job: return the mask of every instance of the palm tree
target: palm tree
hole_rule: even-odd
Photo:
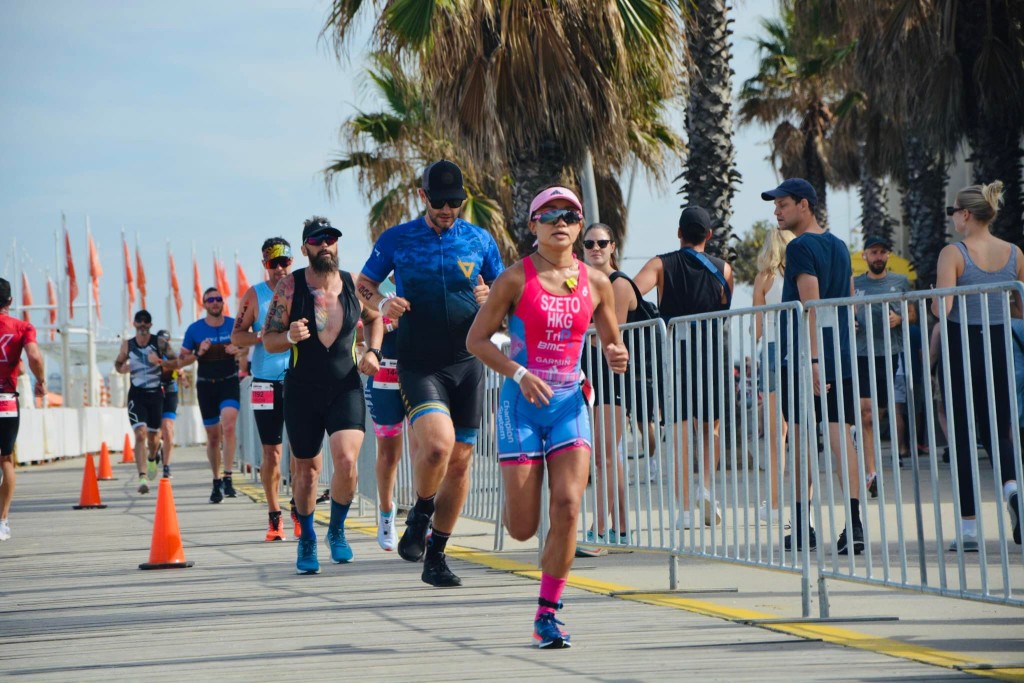
[[[684,181],[680,192],[687,197],[684,205],[697,205],[705,207],[711,215],[713,233],[707,247],[709,253],[733,261],[736,255],[735,240],[731,225],[732,201],[740,175],[736,169],[733,139],[732,104],[731,32],[730,4],[729,0],[692,0],[691,13],[685,24],[687,45],[691,59],[690,84],[685,123],[689,146],[687,163],[681,177]]]
[[[784,177],[802,176],[814,186],[818,199],[815,214],[820,225],[827,227],[827,185],[833,175],[829,159],[829,136],[836,119],[836,110],[848,107],[851,94],[842,91],[840,70],[849,66],[847,58],[856,45],[818,31],[815,22],[797,22],[791,0],[782,2],[781,19],[766,19],[762,21],[763,36],[756,39],[760,60],[757,74],[743,84],[740,94],[740,120],[745,126],[755,122],[775,126],[771,142],[773,162]]]
[[[563,0],[556,5],[546,0],[472,2],[468,0],[381,0],[370,3],[359,0],[335,0],[324,30],[341,55],[362,6],[375,9],[373,46],[395,57],[410,59],[425,85],[437,129],[444,131],[463,158],[497,178],[510,178],[509,230],[523,251],[532,242],[526,230],[528,203],[539,187],[571,178],[589,150],[597,168],[617,175],[632,156],[630,121],[651,102],[662,102],[678,94],[685,67],[680,8],[673,0],[619,0],[614,3],[594,3],[583,0]]]
[[[497,183],[463,160],[436,128],[420,80],[411,77],[396,59],[384,53],[374,53],[369,57],[373,67],[367,70],[367,78],[388,107],[387,111],[368,113],[360,112],[341,125],[341,135],[346,147],[345,153],[333,160],[323,171],[327,193],[332,194],[338,174],[355,171],[360,192],[372,203],[368,223],[371,240],[376,240],[385,229],[410,218],[420,211],[417,192],[423,170],[431,161],[441,158],[451,158],[463,167],[468,198],[463,209],[463,217],[487,230],[494,236],[503,256],[507,258],[514,254],[514,243],[506,230]]]

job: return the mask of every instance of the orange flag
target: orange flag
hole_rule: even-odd
[[[33,299],[27,276],[23,271],[22,276],[22,305],[26,307],[33,305]],[[22,317],[25,322],[30,322],[30,314],[28,310],[23,310]]]
[[[50,307],[49,312],[49,321],[50,325],[55,327],[57,320],[57,296],[56,287],[52,279],[47,277],[47,303]],[[50,333],[50,340],[55,341],[55,329],[51,328]]]
[[[181,316],[182,303],[181,294],[174,261],[173,254],[168,253],[169,261],[169,268],[171,287],[179,325],[182,323]]]
[[[216,285],[221,294],[224,299],[223,315],[226,316],[230,315],[229,307],[227,301],[231,293],[230,287],[224,264],[219,258],[214,257]]]
[[[125,280],[128,293],[129,303],[129,311],[128,315],[132,317],[132,310],[134,306],[136,296],[135,291],[134,279],[131,266],[129,248],[126,240],[123,239],[124,270],[125,274]]]
[[[240,262],[236,261],[236,296],[239,302],[244,295],[250,288],[250,284],[244,272],[244,270]]]
[[[146,284],[146,278],[140,253],[139,252],[138,247],[136,247],[136,264],[138,287],[140,295],[141,308],[146,308],[146,297],[147,293]]]
[[[68,279],[69,305],[69,317],[73,320],[74,308],[73,302],[77,298],[79,291],[71,249],[70,237],[66,228],[65,230],[66,264],[66,274]]]
[[[200,282],[199,267],[195,255],[193,255],[193,286],[196,309],[196,315],[199,315],[203,309],[202,292]]]
[[[97,320],[100,320],[100,307],[98,283],[99,278],[104,273],[99,259],[97,250],[91,234],[91,232],[88,237],[89,255],[89,271],[94,301],[96,306]]]

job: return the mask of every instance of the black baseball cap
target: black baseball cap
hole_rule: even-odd
[[[788,196],[792,197],[796,200],[807,199],[811,206],[815,206],[817,202],[816,192],[811,184],[803,178],[790,178],[783,181],[777,188],[763,192],[761,196],[764,201],[772,201],[775,199]]]
[[[325,235],[332,235],[336,237],[342,237],[342,232],[333,226],[327,218],[315,216],[305,222],[302,234],[302,241],[304,242],[311,237],[317,237]]]
[[[139,323],[152,323],[152,317],[150,313],[145,309],[139,309],[134,316],[134,322]]]
[[[684,229],[691,225],[701,227],[705,232],[711,228],[711,220],[709,215],[705,209],[699,206],[687,206],[681,213],[679,220],[679,228]]]
[[[462,171],[456,164],[448,160],[440,160],[427,167],[423,174],[422,181],[422,188],[429,198],[436,201],[451,200],[464,200],[468,198],[464,188]]]
[[[877,246],[883,246],[887,251],[892,251],[892,245],[890,241],[883,237],[879,236],[869,236],[865,238],[863,249],[865,250]]]
[[[170,341],[170,334],[167,330],[161,329],[156,334],[157,337],[165,340]]]

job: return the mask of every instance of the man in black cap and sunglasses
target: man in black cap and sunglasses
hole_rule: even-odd
[[[418,444],[413,476],[418,500],[409,514],[397,552],[407,561],[425,560],[421,580],[437,587],[459,586],[462,582],[448,567],[443,553],[468,494],[470,466],[481,419],[483,392],[483,365],[466,348],[466,335],[493,281],[504,269],[495,240],[485,230],[458,217],[466,196],[461,169],[451,161],[443,160],[431,164],[424,172],[419,196],[426,206],[424,215],[389,229],[377,240],[357,282],[362,301],[392,320],[402,318],[398,330],[397,353],[399,383],[408,417]],[[379,292],[379,285],[394,271],[398,295],[386,297]]]

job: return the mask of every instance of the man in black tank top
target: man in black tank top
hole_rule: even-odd
[[[135,336],[123,341],[114,365],[116,371],[123,374],[130,373],[130,386],[126,403],[130,422],[135,435],[135,449],[138,474],[138,493],[145,494],[149,492],[147,477],[154,480],[156,473],[155,459],[160,436],[163,401],[161,375],[166,362],[169,369],[176,366],[176,361],[164,361],[170,354],[169,345],[163,340],[151,334],[152,319],[149,312],[143,309],[137,312],[134,317]]]
[[[334,563],[349,563],[354,556],[345,536],[344,525],[357,485],[357,460],[365,430],[365,406],[359,372],[372,376],[379,368],[383,323],[376,311],[364,308],[356,296],[351,274],[339,270],[337,241],[341,234],[326,218],[314,217],[304,223],[301,252],[309,258],[310,266],[296,271],[279,281],[264,324],[263,343],[268,353],[291,352],[284,387],[284,420],[295,463],[293,491],[301,531],[297,551],[297,574],[320,573],[313,519],[319,476],[323,468],[321,448],[325,432],[328,437],[334,469],[331,484],[331,512],[327,540]],[[363,317],[369,350],[359,361],[355,354],[357,323]]]
[[[723,387],[726,381],[728,354],[720,345],[720,326],[717,321],[670,326],[668,334],[675,335],[674,372],[676,402],[674,422],[681,428],[675,436],[683,454],[683,465],[680,480],[677,484],[677,496],[681,496],[682,504],[678,525],[684,529],[720,521],[721,516],[717,505],[713,477],[718,470],[719,454],[717,450],[718,422]],[[666,323],[677,317],[728,310],[734,286],[732,267],[724,260],[705,254],[705,246],[711,235],[711,219],[702,207],[692,206],[681,211],[678,233],[681,248],[677,251],[660,255],[649,260],[634,279],[640,293],[645,294],[657,286],[660,312]],[[694,489],[699,512],[696,516],[691,503],[690,480],[694,462],[700,457],[696,446],[690,451],[689,418],[696,418],[695,430],[703,437],[703,483]]]

